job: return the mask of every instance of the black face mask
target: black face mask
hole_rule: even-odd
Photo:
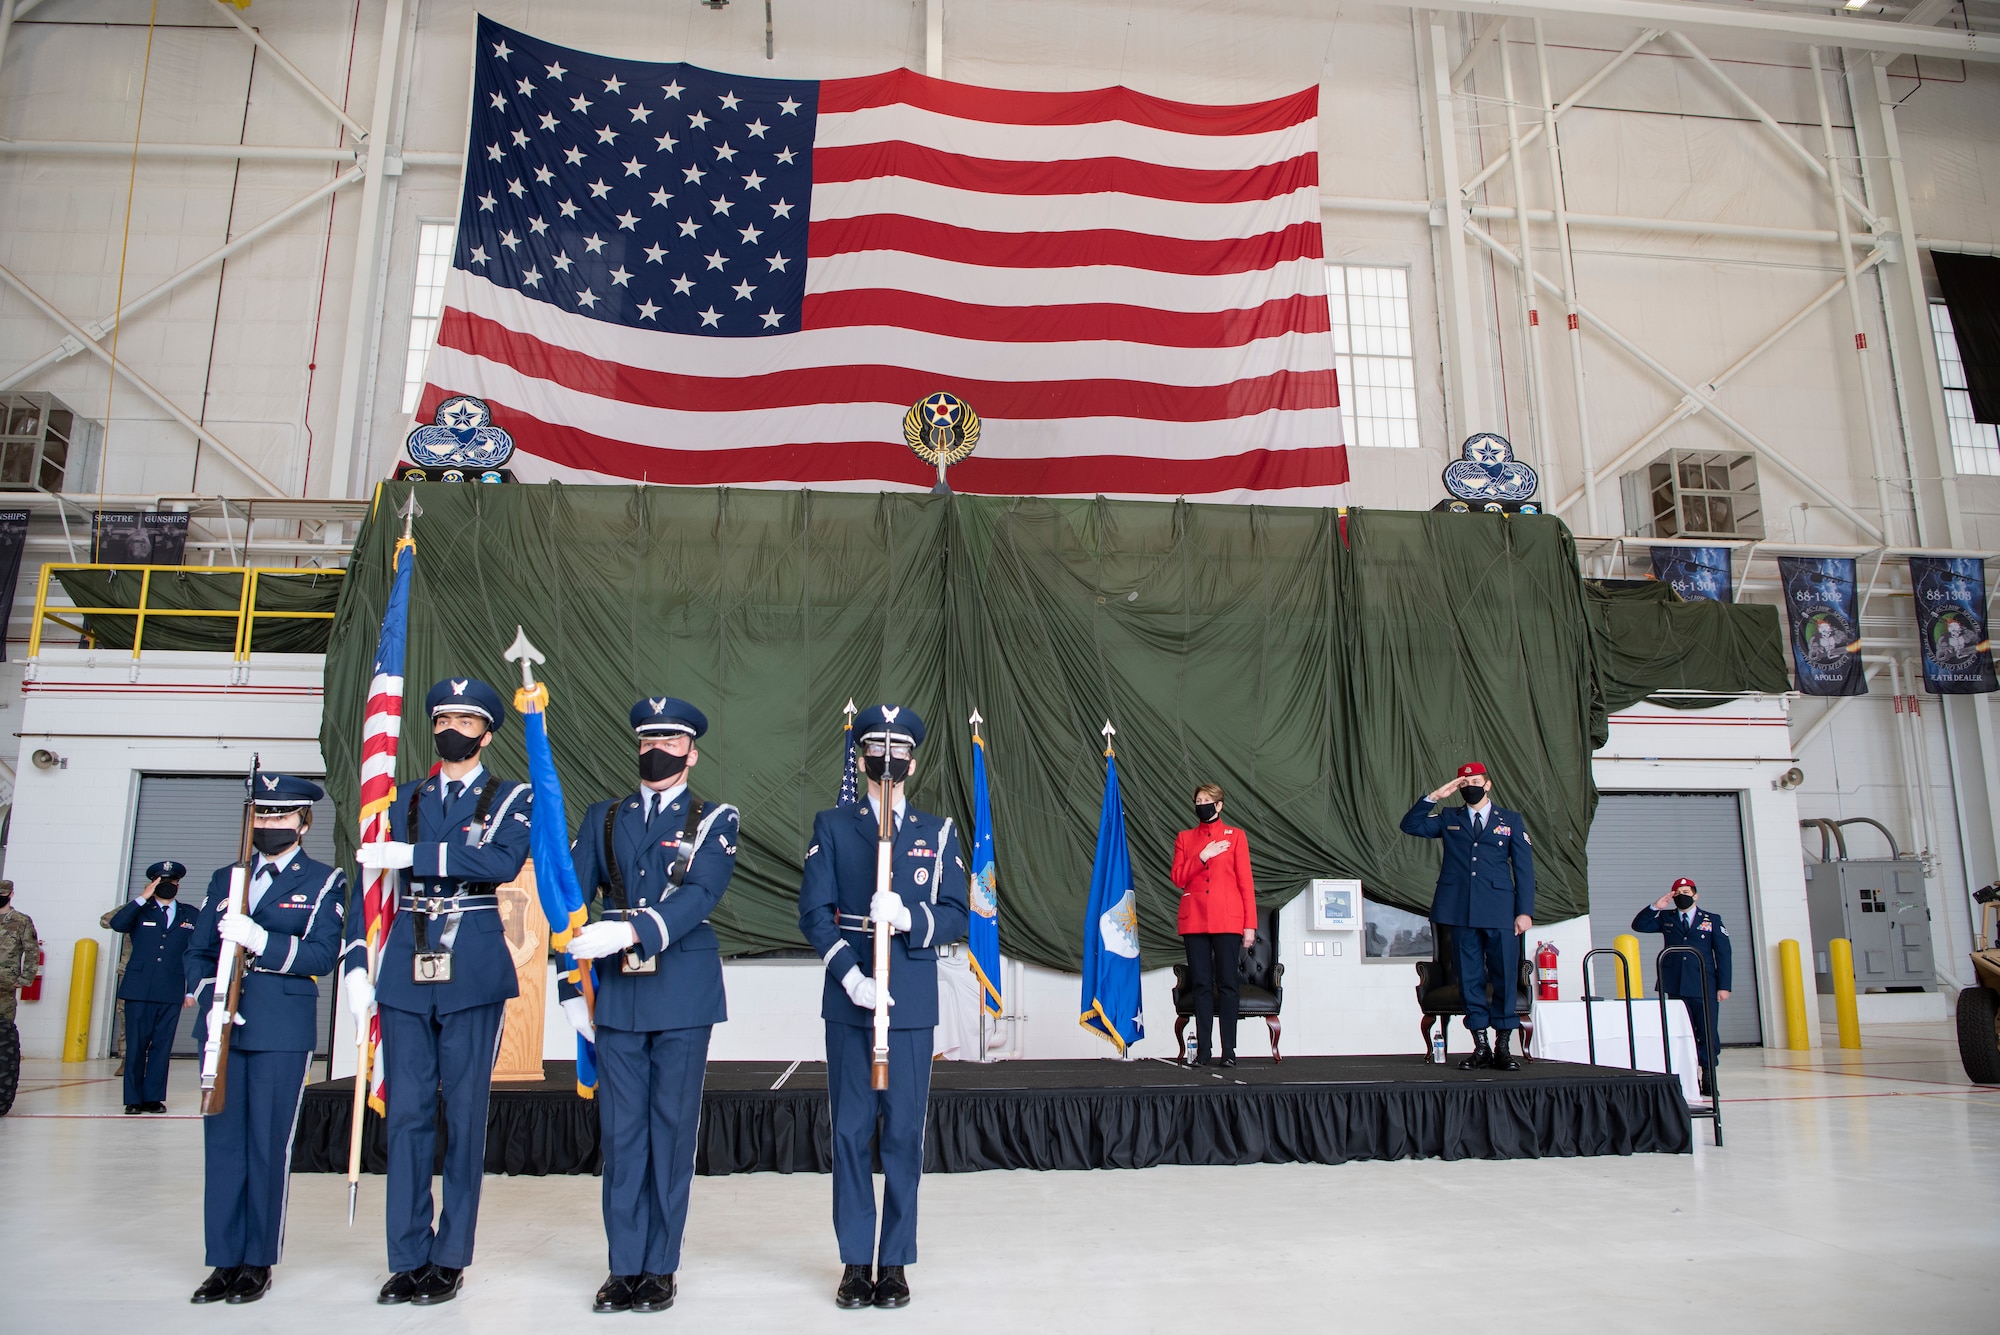
[[[0,893],[0,909],[7,907],[11,900],[11,892],[6,893]]]
[[[1218,805],[1212,802],[1195,803],[1194,808],[1198,821],[1202,823],[1207,823],[1215,820],[1218,815]]]
[[[450,727],[433,734],[434,748],[442,760],[452,763],[461,762],[472,758],[479,752],[481,740],[480,736],[469,736]]]
[[[1680,911],[1685,911],[1693,906],[1695,902],[1695,896],[1687,894],[1677,894],[1672,897],[1675,908]]]
[[[892,782],[900,783],[907,779],[911,769],[911,759],[907,757],[864,756],[864,771],[872,782],[882,782],[886,774]]]
[[[154,892],[154,899],[164,902],[173,900],[178,894],[178,882],[173,880],[162,880],[156,886]]]
[[[1478,806],[1485,798],[1487,791],[1485,787],[1476,785],[1467,785],[1459,789],[1468,807]]]
[[[687,755],[677,755],[661,749],[655,748],[642,751],[639,755],[638,765],[641,778],[648,783],[656,783],[680,774],[688,765]]]
[[[253,845],[258,852],[268,857],[276,857],[297,842],[301,832],[288,827],[258,827],[253,830]]]

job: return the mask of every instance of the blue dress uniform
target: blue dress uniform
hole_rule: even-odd
[[[1465,1024],[1482,1042],[1487,1027],[1509,1032],[1520,1027],[1512,999],[1520,960],[1520,938],[1513,929],[1516,916],[1533,916],[1535,883],[1531,844],[1522,814],[1490,804],[1480,820],[1467,806],[1433,809],[1428,796],[1419,798],[1400,823],[1404,834],[1442,840],[1443,856],[1431,912],[1432,921],[1452,927],[1461,987],[1467,1009]]]
[[[825,963],[823,1000],[833,1141],[833,1216],[842,1263],[849,1266],[903,1266],[916,1261],[917,1206],[937,1002],[936,951],[963,938],[967,929],[969,880],[961,845],[952,820],[905,807],[897,818],[891,888],[911,914],[911,927],[891,938],[889,1088],[879,1093],[871,1089],[872,1012],[851,1000],[841,981],[851,968],[873,977],[872,922],[868,915],[876,881],[878,817],[867,798],[816,814],[799,897],[800,932]],[[856,717],[855,730],[863,739],[892,725],[920,744],[923,724],[911,710],[877,706]],[[879,1250],[870,1152],[877,1128],[884,1187]]]
[[[1634,932],[1663,934],[1666,946],[1689,946],[1701,953],[1707,965],[1706,988],[1700,963],[1684,955],[1673,955],[1660,962],[1659,989],[1664,995],[1682,1000],[1686,1006],[1705,1070],[1709,1055],[1719,1051],[1717,1022],[1718,990],[1732,990],[1732,944],[1720,916],[1700,908],[1658,910],[1649,905],[1637,913],[1631,925]]]
[[[253,854],[247,898],[250,919],[265,932],[265,944],[247,964],[240,993],[239,1017],[227,1056],[225,1101],[221,1112],[203,1118],[205,1157],[204,1224],[206,1263],[218,1269],[273,1266],[281,1259],[293,1131],[318,1033],[318,976],[331,972],[338,960],[347,887],[343,872],[310,858],[296,842],[275,857]],[[196,996],[196,1041],[204,1042],[222,940],[219,928],[228,908],[231,867],[214,871],[184,959],[184,992]],[[260,813],[308,807],[322,795],[318,784],[297,777],[256,775]]]
[[[682,781],[661,790],[645,788],[587,808],[572,846],[576,877],[586,896],[601,893],[602,920],[627,923],[638,936],[636,946],[596,961],[595,1048],[600,1080],[596,1095],[603,1158],[602,1207],[612,1277],[673,1276],[679,1264],[695,1158],[703,1079],[712,1026],[728,1019],[719,941],[708,920],[733,877],[740,818],[735,806],[701,799]],[[679,734],[698,739],[707,729],[705,716],[684,701],[666,697],[641,700],[632,710],[633,729],[642,738]],[[564,976],[558,990],[566,1002],[582,993]]]
[[[173,889],[166,896],[132,900],[111,916],[110,930],[132,936],[132,952],[116,994],[125,1004],[127,1042],[123,1093],[126,1111],[164,1111],[170,1058],[179,1016],[186,994],[184,961],[188,946],[193,940],[197,907],[177,902],[178,885],[188,869],[178,861],[164,860],[147,867],[148,880]]]
[[[438,774],[398,792],[390,808],[391,839],[414,846],[389,933],[380,950],[375,987],[381,1025],[386,1100],[387,1182],[385,1217],[389,1266],[398,1276],[436,1266],[458,1272],[471,1262],[483,1175],[490,1084],[507,1000],[519,995],[517,976],[498,911],[497,887],[516,878],[529,855],[532,790],[527,784],[496,778],[480,766],[455,783]],[[495,728],[504,715],[499,693],[482,681],[459,679],[437,683],[426,697],[427,714],[478,712]],[[428,951],[449,955],[449,977],[441,981],[417,981],[419,919]],[[439,1093],[447,1131],[442,1210],[432,1219]],[[367,954],[363,914],[355,913],[348,925],[345,970],[365,969]]]

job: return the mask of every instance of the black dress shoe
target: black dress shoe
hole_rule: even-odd
[[[229,1305],[239,1305],[259,1301],[270,1290],[272,1269],[267,1266],[245,1266],[240,1269],[227,1294],[226,1301]]]
[[[885,1309],[906,1307],[910,1301],[910,1290],[905,1278],[905,1268],[899,1265],[879,1267],[879,1276],[874,1287],[873,1306]]]
[[[1233,1068],[1237,1066],[1238,1062],[1234,1055],[1225,1055],[1220,1062],[1221,1066],[1227,1068]]]
[[[1485,1030],[1475,1032],[1474,1038],[1475,1044],[1473,1053],[1457,1062],[1457,1068],[1463,1071],[1487,1069],[1491,1067],[1493,1060],[1493,1053]]]
[[[1494,1047],[1490,1059],[1490,1069],[1509,1071],[1517,1071],[1521,1069],[1520,1062],[1511,1054],[1510,1047],[1512,1031],[1503,1029],[1497,1031]]]
[[[166,1104],[160,1100],[141,1105],[141,1111],[150,1114],[165,1114],[168,1110]]]
[[[205,1304],[222,1300],[227,1297],[230,1288],[239,1273],[240,1267],[216,1267],[194,1292],[190,1300],[193,1304]]]
[[[463,1283],[463,1268],[444,1267],[433,1264],[422,1273],[417,1282],[416,1290],[410,1300],[413,1305],[423,1306],[440,1304],[452,1300],[458,1293]]]
[[[417,1291],[418,1282],[428,1267],[418,1267],[417,1269],[394,1273],[379,1291],[376,1301],[381,1305],[398,1305],[411,1302]]]
[[[873,1302],[875,1288],[868,1265],[844,1265],[842,1277],[836,1291],[836,1306],[849,1311],[867,1307]]]
[[[136,1104],[124,1104],[123,1109],[124,1115],[136,1115],[142,1112],[144,1105]]]
[[[673,1273],[661,1274],[649,1272],[643,1275],[632,1291],[631,1311],[641,1313],[664,1311],[673,1306],[676,1296],[676,1283]]]
[[[623,1276],[611,1273],[595,1294],[592,1310],[597,1313],[615,1313],[629,1311],[633,1305],[634,1289],[642,1277],[638,1275]]]

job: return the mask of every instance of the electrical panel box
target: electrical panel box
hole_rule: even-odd
[[[1925,895],[1923,865],[1917,858],[1807,862],[1805,870],[1817,992],[1830,995],[1834,990],[1829,958],[1829,941],[1843,937],[1851,943],[1856,991],[1892,989],[1929,991],[1935,988],[1930,916]]]
[[[1743,451],[1673,450],[1620,478],[1627,535],[1654,538],[1712,538],[1760,540],[1766,537],[1754,455]]]

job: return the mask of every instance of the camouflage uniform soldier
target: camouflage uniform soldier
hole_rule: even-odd
[[[0,1116],[10,1110],[18,1087],[20,1050],[19,1034],[14,1022],[19,988],[33,982],[39,971],[39,945],[32,919],[10,906],[13,890],[12,880],[0,880]]]

